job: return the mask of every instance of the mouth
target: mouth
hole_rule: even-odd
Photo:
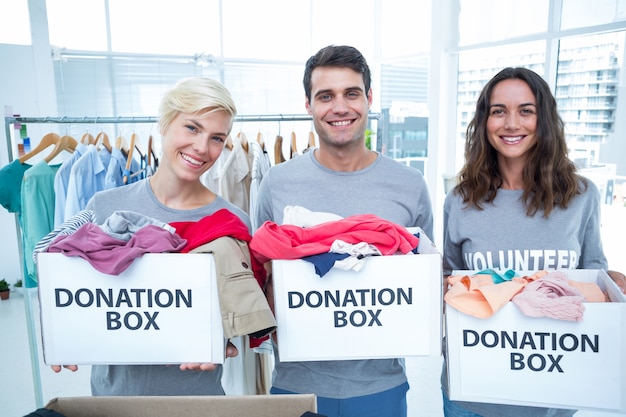
[[[200,167],[201,166],[204,164],[204,161],[199,160],[192,157],[184,153],[182,153],[180,154],[183,159],[192,165]]]
[[[330,126],[338,127],[347,126],[353,123],[353,120],[342,120],[340,121],[329,121],[328,124],[332,125]]]
[[[525,137],[526,136],[519,135],[517,136],[500,136],[501,140],[508,144],[516,144],[522,141]]]

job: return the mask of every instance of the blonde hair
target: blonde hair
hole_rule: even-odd
[[[159,131],[163,134],[179,113],[186,113],[207,116],[219,111],[226,111],[231,117],[231,127],[234,118],[237,112],[235,104],[228,89],[218,81],[204,77],[194,77],[181,80],[171,89],[164,94],[159,106],[159,121],[158,123]]]

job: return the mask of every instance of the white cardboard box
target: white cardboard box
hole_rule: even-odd
[[[442,306],[441,256],[427,236],[421,232],[418,254],[368,257],[361,271],[332,269],[322,277],[316,274],[313,264],[303,260],[276,260],[272,262],[277,333],[281,361],[341,360],[436,355],[441,355]]]
[[[117,276],[98,272],[87,260],[56,253],[40,253],[38,259],[39,298],[44,356],[45,364],[176,364],[186,362],[203,362],[224,363],[224,340],[216,285],[213,255],[184,253],[146,254],[132,262],[129,268]]]
[[[586,303],[582,322],[526,317],[517,306],[510,302],[488,319],[475,318],[446,305],[446,322],[447,356],[450,396],[453,400],[521,405],[541,407],[614,411],[626,411],[626,338],[626,298],[603,270],[563,270],[570,280],[597,283],[614,302]],[[471,275],[475,271],[454,271],[453,275]],[[533,273],[519,272],[521,276]]]

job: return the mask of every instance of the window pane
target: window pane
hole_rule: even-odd
[[[601,173],[609,176],[596,182],[606,203],[612,204],[612,185],[607,182],[618,174],[626,177],[626,164],[624,160],[624,128],[619,129],[620,125],[616,115],[623,114],[625,110],[618,107],[621,101],[618,96],[620,89],[620,73],[623,67],[625,35],[625,31],[597,35],[565,38],[560,41],[556,94],[560,114],[565,123],[568,146],[572,158],[578,166],[590,175],[596,177]]]
[[[374,25],[378,17],[375,13],[374,0],[313,0],[311,10],[312,27],[311,36],[312,53],[325,46],[332,44],[340,45],[341,44],[350,45],[358,49],[366,58],[370,67],[374,66],[375,54],[375,46],[378,42]]]
[[[423,174],[427,174],[426,167],[428,152],[428,75],[430,60],[426,58],[408,61],[382,65],[381,94],[381,103],[382,113],[386,116],[383,120],[385,135],[379,139],[379,150],[384,154],[394,158],[399,158],[406,164],[418,168]]]
[[[31,45],[30,24],[27,4],[27,0],[12,0],[0,2],[0,43],[6,44],[27,45]]]
[[[523,66],[543,75],[545,58],[545,42],[532,42],[496,47],[479,49],[462,52],[459,56],[459,67],[457,101],[457,135],[455,172],[459,170],[463,163],[463,156],[466,130],[469,122],[474,114],[477,99],[484,86],[497,72],[508,66]]]
[[[544,0],[507,1],[495,0],[460,0],[459,30],[460,34],[460,45],[467,45],[486,42],[504,40],[525,35],[544,32],[548,29],[548,20],[549,2]]]
[[[405,0],[386,0],[380,4],[382,9],[380,50],[383,58],[387,58],[412,55],[422,52],[426,52],[430,50],[431,35],[431,1],[408,2]]]
[[[125,52],[179,55],[205,54],[219,56],[220,52],[219,33],[219,7],[218,0],[176,0],[175,5],[171,2],[161,2],[150,0],[109,0],[111,28],[112,50],[118,52]]]
[[[302,78],[304,70],[304,65],[234,65],[226,65],[224,72],[224,83],[230,90],[236,103],[239,114],[272,114],[289,113],[306,114],[304,88],[302,84]]]
[[[105,12],[104,1],[96,0],[91,1],[77,0],[47,0],[47,7],[50,43],[55,46],[70,49],[103,51],[107,50]]]
[[[269,60],[294,61],[307,59],[309,55],[310,35],[310,6],[308,1],[276,0],[266,1],[250,0],[222,1],[224,21],[224,56],[228,57]]]
[[[566,29],[591,26],[626,20],[626,0],[596,0],[592,1],[586,0],[563,0],[561,19],[561,25],[562,29]]]

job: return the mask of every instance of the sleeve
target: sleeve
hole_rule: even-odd
[[[424,179],[422,175],[422,181],[423,185],[422,190],[420,193],[420,198],[418,220],[418,226],[426,233],[428,237],[435,241],[433,234],[434,232],[434,223],[432,205],[430,198],[430,196],[425,179]]]
[[[255,215],[254,222],[258,229],[265,221],[274,221],[274,217],[272,213],[271,182],[271,176],[269,172],[261,180],[255,204],[254,217]]]
[[[459,204],[457,204],[457,198],[452,191],[446,197],[444,204],[443,229],[443,272],[444,276],[450,275],[453,270],[461,270],[466,269],[463,259],[461,241],[453,237],[459,234],[455,223],[459,217]]]
[[[581,225],[581,234],[579,238],[581,247],[580,261],[578,267],[582,269],[608,269],[608,263],[603,250],[602,240],[600,228],[601,209],[600,204],[601,199],[597,187],[590,181],[588,181],[588,187],[585,193],[586,202],[584,206],[585,213],[587,214],[587,221]]]

